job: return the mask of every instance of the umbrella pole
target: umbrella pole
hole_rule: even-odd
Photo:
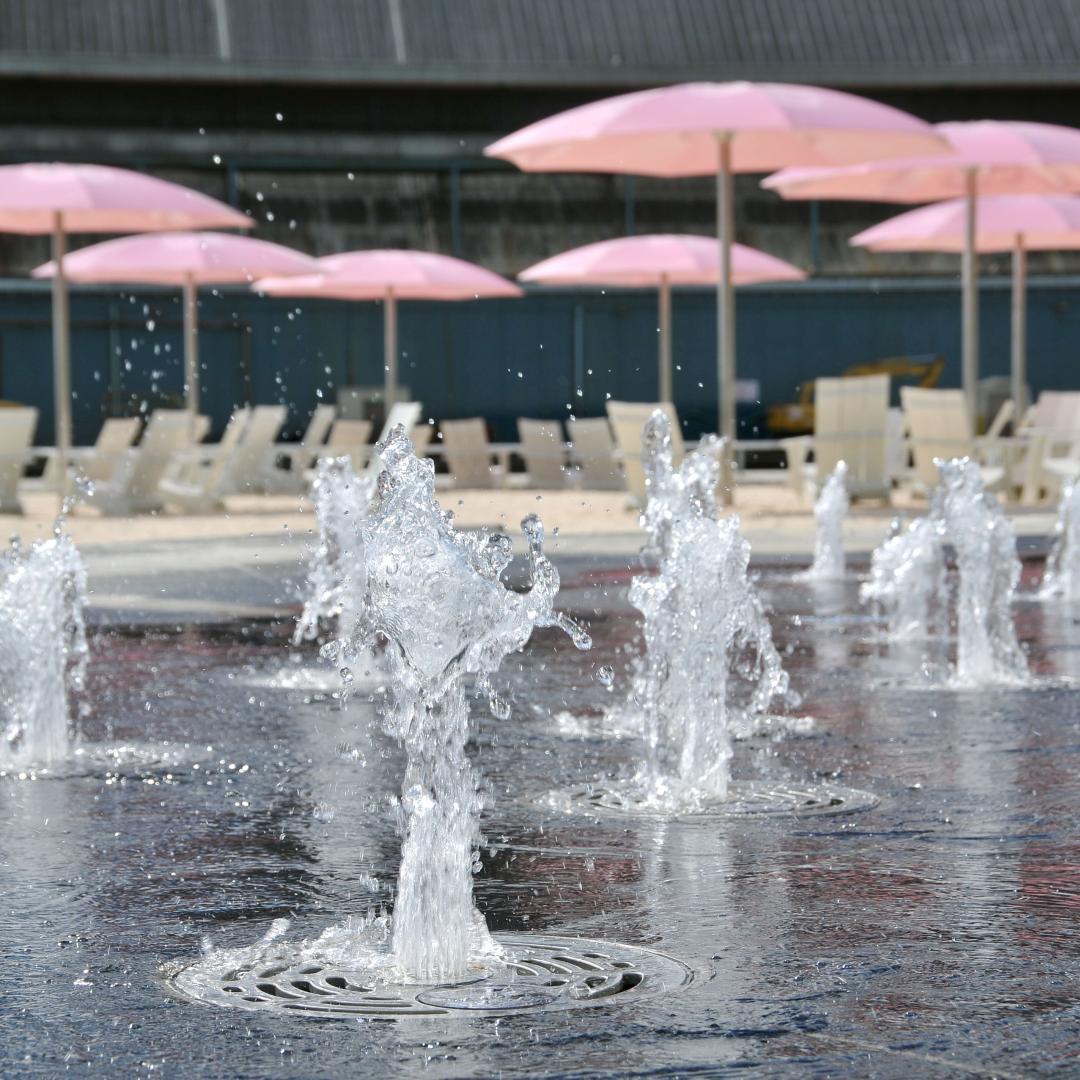
[[[673,376],[671,331],[672,315],[672,302],[670,278],[666,273],[660,276],[659,295],[659,402],[673,402]]]
[[[1012,253],[1011,342],[1012,363],[1011,368],[1011,390],[1014,407],[1014,431],[1027,408],[1026,373],[1026,308],[1027,278],[1026,255],[1023,234],[1016,234]]]
[[[189,430],[193,439],[200,405],[200,390],[198,344],[197,291],[193,276],[189,274],[185,278],[182,289],[183,325],[186,391],[186,407],[189,414]]]
[[[976,173],[974,169],[968,169],[965,179],[965,226],[962,268],[962,385],[966,398],[973,431],[977,431],[977,390],[979,363],[978,316],[979,310],[977,253],[976,248],[976,222],[977,212]]]
[[[68,490],[67,470],[72,434],[70,371],[70,334],[68,288],[64,267],[66,240],[62,213],[56,212],[53,217],[52,253],[55,269],[52,287],[53,354],[54,370],[54,409],[56,461],[60,498],[64,499]]]
[[[731,132],[717,133],[718,163],[716,178],[717,232],[719,251],[719,271],[717,287],[718,345],[719,433],[730,441],[722,459],[721,494],[725,503],[730,502],[732,492],[731,475],[731,458],[736,431],[735,386],[735,320],[734,297],[731,269],[731,248],[734,230],[734,176],[731,170]]]
[[[387,416],[396,400],[398,350],[397,341],[397,301],[392,288],[387,290],[384,300],[384,409]]]

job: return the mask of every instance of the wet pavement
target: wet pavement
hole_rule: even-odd
[[[878,807],[844,817],[671,820],[594,809],[557,795],[619,780],[638,760],[635,739],[610,728],[604,711],[627,692],[638,627],[625,601],[626,562],[564,564],[567,605],[591,623],[596,648],[582,655],[559,633],[545,630],[503,668],[515,713],[497,722],[477,703],[471,751],[489,789],[477,901],[494,931],[582,936],[656,948],[690,965],[695,977],[686,989],[639,1003],[560,1012],[382,1022],[328,1021],[250,1014],[177,1002],[162,987],[161,964],[198,955],[202,941],[234,946],[255,941],[276,917],[291,918],[290,936],[303,936],[391,900],[399,843],[386,808],[401,776],[401,752],[379,731],[374,704],[360,693],[343,709],[325,681],[304,685],[315,649],[290,649],[288,619],[196,626],[180,604],[152,631],[119,628],[123,604],[97,623],[84,729],[90,752],[62,778],[0,779],[0,1074],[202,1077],[593,1075],[1008,1076],[1075,1072],[1080,1058],[1080,846],[1075,809],[1080,799],[1080,609],[1021,599],[1016,621],[1037,680],[1030,688],[959,693],[929,686],[923,672],[948,656],[947,640],[889,647],[857,599],[857,581],[811,587],[766,567],[762,580],[778,642],[802,702],[791,711],[815,719],[809,734],[749,739],[736,747],[735,776],[804,782],[825,779],[876,793]],[[286,587],[267,570],[218,578],[263,611]],[[227,596],[176,571],[176,594],[225,605]],[[616,669],[610,688],[595,675],[607,663]]]

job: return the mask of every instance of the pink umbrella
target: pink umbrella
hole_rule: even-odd
[[[67,234],[74,232],[140,232],[184,228],[249,228],[253,223],[243,214],[211,198],[170,182],[126,170],[98,165],[54,163],[33,163],[0,166],[0,231],[29,234],[52,234],[52,255],[60,270],[53,277],[53,326],[56,439],[58,476],[66,476],[66,459],[71,442],[70,347],[68,296],[64,265]]]
[[[734,239],[732,173],[759,172],[794,164],[842,164],[874,158],[940,152],[944,144],[930,126],[898,110],[856,96],[821,88],[784,84],[733,82],[684,84],[617,96],[575,108],[530,125],[486,148],[485,154],[507,159],[526,171],[595,171],[674,177],[716,174],[719,257],[718,296],[718,363],[721,434],[735,436],[735,329],[731,247]]]
[[[659,289],[659,397],[661,401],[672,401],[671,290],[672,285],[696,285],[713,284],[718,280],[720,263],[718,246],[714,238],[694,235],[656,234],[619,238],[575,248],[538,263],[518,274],[520,280],[555,285],[594,285],[624,287],[655,287]],[[731,249],[731,272],[735,285],[801,279],[806,275],[794,266],[758,250],[736,243]]]
[[[384,398],[387,411],[396,400],[397,384],[397,300],[421,299],[447,301],[521,296],[522,290],[498,275],[460,259],[428,252],[392,249],[351,252],[317,259],[319,273],[289,278],[267,278],[256,282],[254,288],[271,296],[316,297],[350,300],[382,300],[384,307]]]
[[[1057,195],[984,196],[977,200],[978,231],[976,237],[976,249],[983,253],[1012,251],[1012,395],[1017,414],[1022,414],[1026,404],[1026,250],[1080,250],[1080,197]],[[964,251],[968,216],[966,200],[956,199],[909,211],[864,231],[853,238],[850,243],[877,251],[927,251],[960,252]]]
[[[974,417],[978,364],[977,217],[976,196],[1031,193],[1060,193],[1080,190],[1080,130],[1054,125],[1021,122],[977,121],[938,124],[936,128],[953,150],[952,155],[870,163],[839,169],[786,169],[766,179],[762,185],[790,199],[851,199],[911,203],[962,197],[966,206],[962,270],[963,312],[963,385]]]
[[[193,419],[199,408],[197,293],[198,285],[248,283],[266,273],[284,276],[317,272],[317,261],[286,247],[244,236],[210,232],[177,232],[130,236],[86,247],[64,257],[64,271],[69,280],[86,283],[145,283],[179,287],[182,291],[187,407]],[[55,276],[55,261],[34,269],[33,276],[40,278]]]

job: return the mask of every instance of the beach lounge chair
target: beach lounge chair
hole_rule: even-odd
[[[93,447],[87,448],[85,453],[80,453],[78,449],[71,451],[71,458],[76,464],[78,471],[88,479],[95,482],[107,480],[112,476],[117,466],[136,442],[142,426],[141,418],[137,417],[107,418],[103,423]],[[50,466],[55,459],[50,459]]]
[[[781,443],[786,452],[789,483],[800,497],[830,475],[841,460],[847,464],[847,484],[849,495],[854,498],[889,498],[892,481],[888,471],[889,418],[889,375],[868,375],[816,379],[814,392],[815,404],[814,435],[782,439]],[[814,456],[813,464],[808,461],[811,450]]]
[[[617,460],[609,423],[605,417],[579,419],[569,419],[567,425],[571,442],[570,456],[574,466],[576,487],[586,490],[623,490],[625,485],[620,466]]]
[[[979,463],[984,486],[989,489],[1001,486],[1007,480],[1007,470],[1002,459],[1002,442],[998,434],[1004,422],[996,419],[988,435],[981,438],[974,437],[965,394],[960,389],[928,389],[913,387],[901,387],[901,399],[913,460],[913,486],[918,491],[929,493],[939,482],[939,472],[934,460],[969,457]]]
[[[266,478],[266,490],[271,493],[282,493],[299,492],[306,489],[305,472],[313,467],[334,423],[336,408],[331,405],[318,405],[314,409],[304,433],[299,443],[279,443],[275,445]]]
[[[229,488],[233,471],[237,466],[238,457],[253,420],[246,409],[235,411],[219,442],[213,448],[213,453],[206,457],[196,466],[176,476],[165,476],[159,482],[159,494],[164,504],[191,513],[209,513],[225,509],[224,496]]]
[[[1043,391],[1017,427],[1017,435],[1026,447],[1019,478],[1022,502],[1031,504],[1048,497],[1055,498],[1060,494],[1061,480],[1074,478],[1080,469],[1080,392]]]
[[[23,510],[18,493],[18,488],[32,443],[38,417],[38,409],[31,407],[16,407],[0,409],[0,513],[21,514]]]
[[[501,470],[492,463],[492,453],[488,442],[485,422],[480,418],[443,421],[441,425],[443,452],[455,488],[489,488],[501,486]]]
[[[230,455],[231,460],[223,478],[221,491],[222,495],[265,493],[267,485],[266,477],[277,437],[287,417],[287,408],[283,405],[261,405],[253,408],[248,422],[244,428],[243,437]]]
[[[157,489],[167,470],[175,466],[178,456],[189,444],[191,428],[190,415],[182,410],[154,410],[138,446],[129,450],[117,461],[109,478],[95,483],[86,501],[108,515],[123,515],[156,511],[164,507]]]
[[[671,422],[673,462],[677,467],[686,453],[679,421],[673,405],[669,402],[659,403],[634,403],[608,400],[605,405],[622,467],[624,483],[632,501],[637,505],[644,505],[646,498],[646,486],[642,455],[642,431],[647,421],[657,409],[663,410]]]
[[[381,442],[394,426],[402,425],[414,443],[414,448],[418,449],[414,437],[414,432],[420,425],[422,406],[420,402],[412,401],[399,401],[392,405],[387,415],[377,441]],[[430,440],[430,431],[426,438]]]
[[[321,449],[320,458],[328,457],[335,459],[346,456],[350,457],[354,471],[358,471],[364,467],[373,449],[369,442],[373,425],[368,420],[338,419],[333,424],[326,442]]]
[[[560,422],[519,418],[517,424],[519,440],[527,468],[530,488],[559,489],[566,487],[567,474],[565,464],[566,452]]]
[[[142,426],[142,420],[138,417],[110,418],[105,420],[93,445],[74,447],[68,450],[68,461],[73,471],[94,482],[108,480],[113,474],[118,464],[135,443]],[[24,491],[44,491],[59,492],[60,484],[57,472],[57,457],[53,448],[35,448],[34,454],[46,454],[45,469],[39,478],[23,481],[19,487]]]

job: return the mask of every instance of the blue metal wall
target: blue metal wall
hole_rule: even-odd
[[[656,306],[652,293],[538,292],[519,300],[456,304],[404,303],[400,305],[401,378],[433,418],[484,415],[500,438],[511,437],[515,416],[554,417],[600,415],[606,396],[652,401],[656,392]],[[941,352],[948,362],[941,386],[959,383],[959,298],[956,283],[944,280],[808,282],[799,286],[747,289],[738,296],[739,376],[760,380],[763,404],[792,401],[801,382],[860,362],[893,355]],[[219,432],[236,402],[289,402],[291,428],[299,429],[317,400],[333,401],[337,385],[381,383],[381,310],[377,304],[271,300],[240,290],[203,293],[201,308],[204,405]],[[76,441],[91,442],[112,395],[182,390],[182,364],[178,298],[164,291],[127,292],[77,289],[72,299]],[[52,389],[48,292],[35,283],[0,282],[0,398],[35,404],[42,410],[37,441],[52,439]],[[1029,320],[1029,374],[1033,389],[1080,388],[1080,278],[1046,278],[1031,284]],[[690,434],[713,429],[716,404],[714,298],[708,291],[687,291],[674,298],[675,400]],[[1006,282],[990,281],[982,288],[982,375],[1006,374],[1009,354],[1009,296]],[[756,410],[743,410],[744,434],[751,435]]]

